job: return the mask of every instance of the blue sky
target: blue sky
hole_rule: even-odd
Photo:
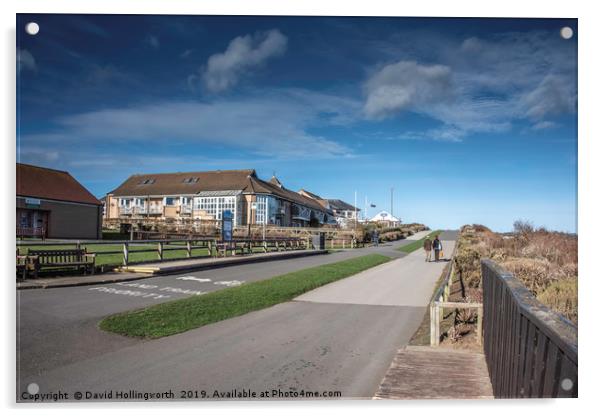
[[[557,230],[576,232],[577,152],[577,21],[573,19],[459,19],[178,16],[43,15],[17,15],[17,161],[68,170],[97,196],[102,196],[134,173],[254,168],[267,180],[274,172],[289,189],[304,188],[327,198],[340,198],[353,204],[356,190],[360,209],[366,199],[377,206],[367,214],[390,208],[390,188],[394,187],[394,214],[409,222],[421,222],[434,227],[454,228],[469,223],[481,223],[499,231],[510,230],[515,219],[523,219]],[[23,28],[30,21],[38,22],[41,32],[31,37]],[[560,37],[560,29],[567,26],[575,31],[571,40]]]

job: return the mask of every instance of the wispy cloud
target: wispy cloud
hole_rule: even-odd
[[[545,120],[544,121],[538,122],[532,126],[533,131],[534,130],[541,130],[552,129],[558,126],[558,124],[554,122]]]
[[[17,48],[17,56],[16,54],[17,62],[17,71],[26,70],[36,71],[37,68],[35,59],[31,53],[28,50],[24,49]]]
[[[556,34],[545,32],[507,33],[496,35],[486,40],[474,37],[464,39],[459,43],[433,36],[424,42],[430,46],[426,55],[431,63],[403,59],[375,68],[364,84],[365,101],[364,113],[368,118],[379,119],[401,115],[407,111],[425,115],[443,124],[441,128],[430,128],[418,135],[414,132],[407,133],[405,138],[431,138],[439,140],[460,140],[467,134],[508,131],[517,121],[526,121],[535,130],[556,127],[547,118],[575,112],[577,96],[576,83],[576,63],[573,48]],[[380,50],[391,56],[415,56],[417,52],[410,48],[404,48],[403,42],[386,48],[382,44]]]
[[[287,38],[277,29],[266,32],[262,32],[251,35],[240,36],[233,39],[224,52],[210,56],[205,67],[202,71],[202,78],[207,89],[212,92],[220,92],[228,89],[237,84],[240,77],[263,64],[269,59],[282,54],[286,51]]]
[[[152,35],[147,35],[146,39],[145,37],[145,42],[153,48],[157,49],[160,47],[160,43],[158,37],[154,35],[150,34]]]
[[[315,157],[324,158],[351,156],[353,151],[341,143],[312,132],[312,128],[350,123],[360,111],[361,103],[355,100],[298,89],[261,91],[247,98],[235,99],[221,99],[210,102],[182,101],[172,101],[120,108],[114,108],[60,117],[55,122],[57,127],[51,135],[27,135],[21,142],[36,145],[51,142],[71,146],[75,143],[85,147],[99,142],[118,145],[125,140],[129,143],[143,142],[148,144],[185,143],[201,147],[205,144],[225,146],[261,155],[283,158]]]

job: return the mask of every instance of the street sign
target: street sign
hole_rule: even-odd
[[[231,241],[233,232],[233,213],[229,210],[224,210],[222,213],[222,241]]]
[[[32,198],[26,198],[25,200],[25,204],[29,206],[39,206],[41,205],[41,201],[40,199]]]

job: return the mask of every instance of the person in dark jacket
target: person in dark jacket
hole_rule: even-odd
[[[379,245],[379,234],[377,230],[375,228],[372,233],[372,237],[373,243],[376,247],[377,246]]]
[[[426,255],[425,262],[430,262],[431,260],[431,255],[433,246],[433,242],[428,237],[424,240],[423,247],[424,248]]]
[[[434,240],[433,241],[433,249],[435,252],[435,260],[436,262],[439,261],[440,254],[443,249],[443,247],[438,235],[436,235]]]

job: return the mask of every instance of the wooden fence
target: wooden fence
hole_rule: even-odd
[[[84,240],[80,241],[62,240],[38,242],[34,241],[20,241],[16,243],[18,256],[27,255],[28,246],[49,248],[56,247],[63,249],[67,247],[78,249],[85,248],[88,253],[92,253],[98,256],[115,255],[122,255],[122,265],[127,266],[132,264],[130,257],[134,254],[149,253],[156,253],[156,258],[151,260],[134,262],[138,264],[168,260],[171,261],[180,259],[201,258],[240,254],[251,254],[255,252],[264,252],[311,249],[310,242],[306,239],[286,238],[254,239],[235,239],[229,242],[224,242],[214,238],[201,237],[183,238],[175,238],[166,239],[155,239],[116,241],[108,240]],[[89,246],[100,246],[119,247],[119,249],[100,251],[89,250]],[[171,251],[185,252],[185,257],[180,258],[166,257],[165,253]],[[193,250],[200,249],[206,250],[207,255],[193,256]]]
[[[451,309],[455,310],[460,309],[477,310],[477,341],[480,345],[482,341],[483,306],[481,303],[461,302],[452,302],[448,301],[455,274],[455,256],[457,244],[453,251],[448,269],[442,282],[435,292],[431,300],[430,307],[430,342],[431,346],[439,346],[441,338],[441,323],[445,309]]]
[[[577,329],[574,325],[562,316],[552,311],[538,301],[526,287],[515,277],[490,260],[482,260],[484,323],[484,350],[494,392],[495,398],[540,398],[577,397],[578,390]]]

